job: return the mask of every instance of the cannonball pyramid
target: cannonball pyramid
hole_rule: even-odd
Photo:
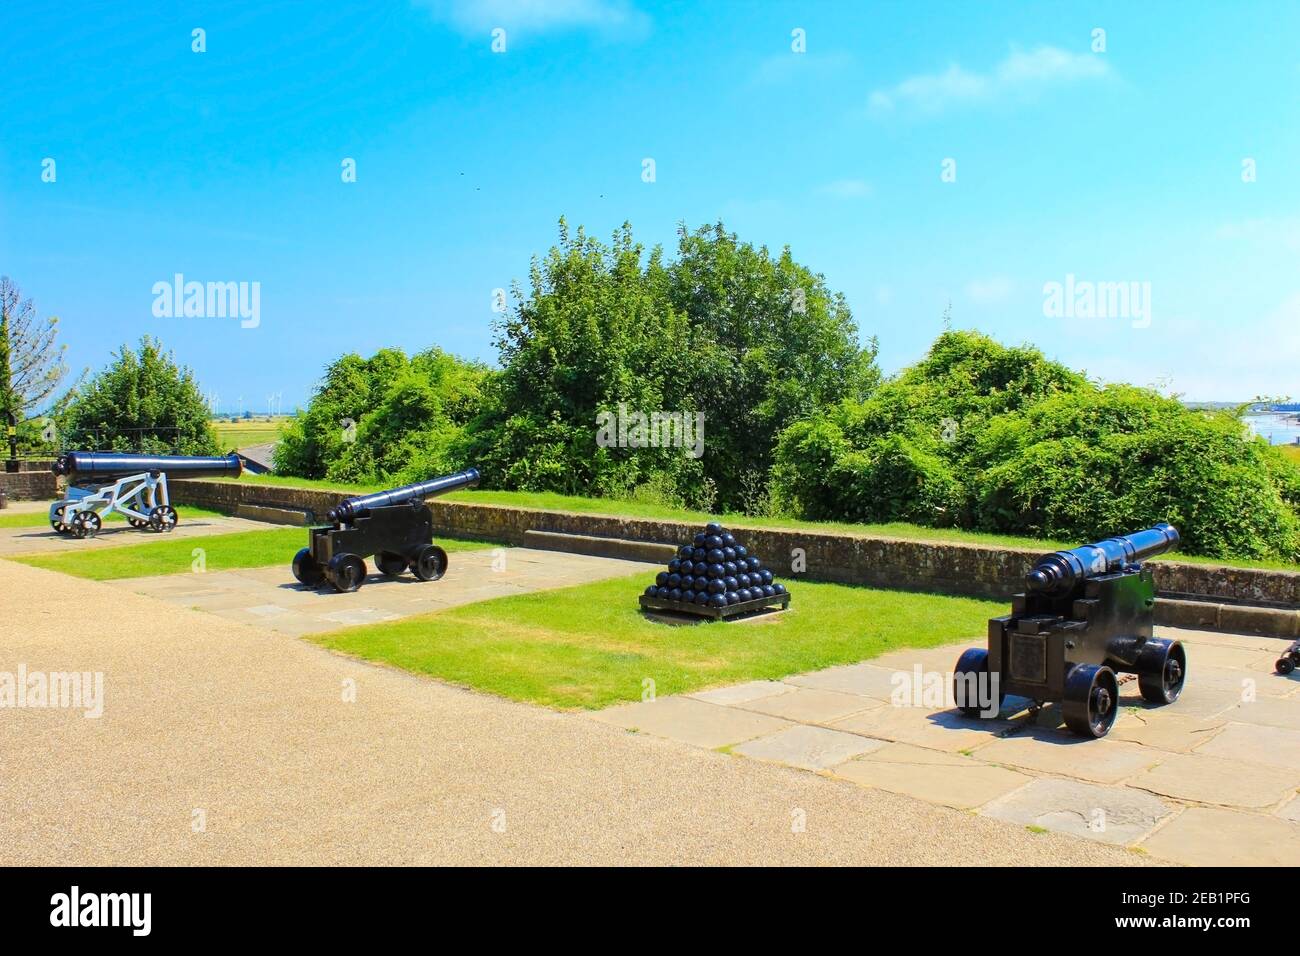
[[[728,618],[774,606],[787,607],[791,597],[785,586],[775,581],[773,573],[729,532],[718,523],[712,522],[695,535],[693,541],[680,547],[677,554],[640,597],[640,605],[646,609],[678,611],[713,618]]]

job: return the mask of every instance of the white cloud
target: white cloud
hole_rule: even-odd
[[[872,186],[864,180],[858,179],[841,179],[823,185],[818,191],[823,194],[839,199],[854,199],[869,198],[873,192]]]
[[[1009,299],[1014,289],[1014,284],[1009,278],[1002,276],[994,276],[974,280],[967,284],[964,291],[968,299],[978,304],[986,305],[1002,303]]]
[[[910,107],[922,112],[934,113],[955,105],[1033,96],[1048,86],[1107,76],[1111,70],[1104,57],[1089,53],[1074,53],[1049,46],[1043,46],[1029,52],[1014,50],[987,73],[972,72],[955,63],[942,72],[912,76],[889,88],[873,91],[868,102],[876,113],[888,112],[900,107]]]
[[[648,17],[626,0],[415,0],[417,6],[428,8],[435,18],[449,24],[465,34],[486,33],[497,27],[534,32],[588,29],[610,34],[642,33],[648,25]]]

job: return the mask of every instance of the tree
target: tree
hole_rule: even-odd
[[[54,317],[41,321],[31,300],[22,298],[20,291],[8,276],[0,277],[0,419],[15,430],[20,421],[39,408],[54,394],[67,372],[63,359],[66,346],[57,344],[58,319]],[[10,456],[16,458],[16,431],[10,431]]]
[[[693,406],[707,410],[705,466],[723,507],[749,511],[765,509],[768,476],[778,435],[791,423],[844,400],[862,401],[880,382],[875,338],[860,346],[854,320],[843,294],[830,291],[823,276],[794,261],[788,245],[777,256],[740,240],[720,223],[692,232],[679,228],[678,258],[669,268],[669,292],[673,308],[684,316],[691,333],[678,347],[685,351],[683,375]]]
[[[827,288],[823,278],[794,261],[788,248],[777,257],[740,240],[720,223],[693,232],[680,228],[677,261],[668,263],[659,247],[646,252],[625,223],[608,246],[560,221],[560,243],[532,266],[529,294],[516,289],[517,309],[499,324],[497,344],[503,369],[494,420],[478,436],[479,455],[498,486],[619,497],[649,486],[662,498],[704,509],[763,510],[766,506],[767,476],[777,435],[789,422],[844,399],[865,397],[878,380],[874,341],[862,348],[845,299]],[[608,447],[597,441],[596,416],[623,406],[632,412],[704,415],[703,458],[687,457],[682,448]]]
[[[409,358],[399,349],[383,349],[367,360],[349,353],[332,364],[306,410],[287,422],[275,451],[277,473],[345,481],[400,483],[419,481],[469,465],[462,452],[465,425],[481,412],[483,387],[492,374],[483,363],[469,362],[433,348]]]
[[[59,421],[65,443],[97,449],[159,454],[210,455],[218,453],[217,437],[210,425],[210,411],[190,370],[177,365],[172,355],[157,340],[145,335],[136,351],[123,344],[111,364],[78,389]]]

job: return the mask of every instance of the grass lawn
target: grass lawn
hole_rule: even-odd
[[[901,522],[870,524],[808,521],[783,517],[755,517],[732,513],[715,515],[650,503],[571,496],[548,492],[470,490],[449,493],[442,500],[642,518],[681,520],[702,525],[715,520],[729,526],[756,528],[781,528],[852,533],[905,540],[947,541],[1021,548],[1046,552],[1076,546],[1087,542],[1070,542],[956,529],[932,528]],[[363,485],[269,475],[247,476],[237,479],[244,483],[364,493],[383,489],[383,485]],[[1287,562],[1238,558],[1222,559],[1175,553],[1163,556],[1159,560],[1207,564],[1227,564],[1238,567],[1300,571],[1300,565]]]
[[[203,549],[206,571],[211,572],[234,569],[283,565],[287,573],[295,553],[307,544],[308,534],[305,528],[286,527],[269,530],[259,530],[196,538],[156,538],[140,544],[89,551],[69,551],[45,555],[26,555],[10,558],[21,563],[94,580],[104,580],[183,573],[193,570],[196,549]],[[440,538],[436,542],[448,552],[471,550],[495,546],[492,542],[451,540]],[[367,564],[374,570],[372,559]]]
[[[795,583],[790,611],[767,619],[744,622],[702,622],[678,627],[642,617],[636,602],[647,574],[568,588],[484,601],[402,620],[314,635],[308,639],[330,649],[514,699],[561,708],[593,708],[642,699],[644,680],[652,679],[658,696],[755,679],[771,679],[841,663],[855,662],[903,647],[929,647],[969,638],[976,644],[986,632],[988,618],[1007,612],[1007,604],[982,600],[806,582]]]
[[[217,433],[220,447],[224,450],[247,447],[253,445],[274,442],[279,439],[281,430],[286,419],[279,417],[269,420],[263,419],[240,420],[235,422],[224,420],[213,421],[212,424]]]
[[[1280,446],[1283,453],[1298,463],[1300,463],[1300,445],[1293,445]]]
[[[48,510],[37,512],[11,513],[0,512],[0,528],[48,527]],[[180,505],[176,509],[181,521],[189,518],[216,517],[222,516],[221,512],[195,506]],[[115,512],[104,519],[105,523],[125,522],[126,518],[119,513]]]

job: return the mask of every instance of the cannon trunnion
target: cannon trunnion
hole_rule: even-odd
[[[1153,637],[1155,586],[1153,572],[1139,562],[1176,547],[1180,536],[1172,526],[1165,524],[1143,531],[1043,557],[1026,576],[1026,592],[1014,596],[1012,614],[989,621],[988,648],[967,650],[958,663],[953,687],[958,705],[969,716],[994,716],[1007,694],[1039,701],[1059,701],[1066,727],[1083,737],[1105,737],[1115,722],[1119,706],[1118,673],[1136,673],[1143,698],[1156,705],[1172,704],[1182,692],[1187,670],[1186,654],[1180,642]]]
[[[453,475],[347,500],[328,513],[333,524],[311,528],[309,546],[299,551],[291,564],[295,579],[311,588],[327,582],[338,592],[354,592],[364,583],[368,570],[364,558],[374,555],[377,569],[385,576],[394,577],[409,569],[421,581],[432,581],[444,576],[448,563],[447,552],[432,543],[432,513],[424,499],[479,484],[479,472],[472,468]]]

